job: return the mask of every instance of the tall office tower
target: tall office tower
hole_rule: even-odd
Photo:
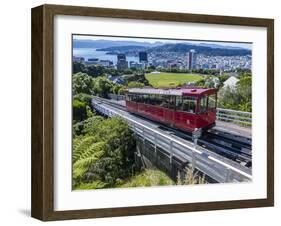
[[[124,54],[117,54],[117,61],[122,60],[126,60],[126,55]]]
[[[148,59],[147,52],[141,51],[143,52],[139,52],[139,62],[141,63],[142,62],[147,63],[148,61]]]
[[[128,69],[128,62],[126,60],[126,55],[124,54],[118,54],[117,57],[117,69],[120,70],[124,70]]]
[[[196,67],[196,53],[194,49],[191,49],[188,54],[188,68],[189,70],[197,68]]]

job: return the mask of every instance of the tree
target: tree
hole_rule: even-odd
[[[103,76],[105,72],[105,68],[103,66],[97,65],[90,65],[88,66],[87,66],[86,70],[87,74],[94,78],[101,76]]]
[[[129,82],[138,82],[142,83],[146,86],[150,85],[149,84],[149,81],[145,78],[145,74],[141,71],[139,72],[135,72],[134,74],[130,75],[128,75],[124,76],[124,79],[128,85]]]
[[[198,80],[195,85],[195,86],[200,87],[204,87],[205,85],[205,81],[202,77],[202,79]]]
[[[220,81],[221,85],[222,84],[230,77],[228,74],[225,74],[221,75],[218,77]]]
[[[86,68],[85,64],[80,62],[74,61],[73,64],[73,74],[75,74],[80,72],[84,73],[86,72]]]
[[[238,96],[235,88],[232,88],[228,86],[221,89],[220,90],[218,94],[218,100],[219,106],[224,108],[229,109],[238,110],[239,96]]]
[[[133,74],[133,71],[131,69],[127,69],[122,72],[125,74]]]
[[[151,65],[146,68],[149,70],[155,70],[157,68],[155,66]]]
[[[124,95],[126,91],[126,89],[123,85],[118,91],[119,96],[120,95]]]
[[[73,102],[73,119],[75,122],[78,121],[82,121],[87,118],[86,104],[83,102],[76,99],[74,99]]]
[[[106,74],[114,76],[121,76],[121,75],[120,71],[114,68],[106,68],[104,69]]]
[[[80,72],[75,74],[74,74],[72,78],[72,83],[73,83],[72,87],[73,91],[73,95],[80,94],[78,93],[92,94],[93,79],[87,74],[85,73]]]
[[[239,106],[240,110],[245,111],[251,111],[252,109],[252,78],[250,74],[246,73],[241,76],[239,81],[237,84],[237,92],[240,97],[240,101]]]
[[[108,92],[109,94],[111,90],[114,85],[114,83],[113,82],[104,77],[99,77],[95,79],[94,82],[93,90],[95,95],[97,95],[101,97],[105,97],[106,99]]]
[[[218,101],[220,107],[236,110],[252,112],[252,81],[251,74],[247,73],[244,73],[240,75],[240,80],[237,82],[236,87],[225,87],[219,90]]]
[[[92,96],[87,94],[82,93],[76,94],[78,95],[73,96],[73,119],[76,123],[78,121],[80,122],[88,118],[93,116],[93,114],[91,104]],[[77,129],[80,128],[79,126]],[[79,132],[79,131],[80,130],[76,131]]]
[[[118,117],[114,117],[103,122],[102,125],[98,131],[96,131],[96,136],[105,139],[106,145],[104,150],[105,152],[104,157],[91,166],[90,171],[92,173],[95,175],[96,179],[103,181],[109,184],[114,184],[118,178],[123,179],[127,177],[130,173],[134,162],[134,155],[135,143],[132,132],[128,124],[122,119]]]
[[[79,101],[85,102],[86,105],[91,106],[92,95],[84,93],[79,93],[75,95],[74,94],[73,99],[81,100]]]
[[[125,86],[118,84],[114,84],[112,88],[111,92],[115,94],[119,94],[119,90],[123,88]]]

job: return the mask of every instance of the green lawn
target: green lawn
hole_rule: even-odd
[[[146,78],[152,86],[156,88],[165,87],[176,87],[188,82],[194,82],[198,81],[203,78],[202,77],[201,75],[196,74],[176,73],[168,73],[163,72],[156,74],[150,73],[145,75]]]

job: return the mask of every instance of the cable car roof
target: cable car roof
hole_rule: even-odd
[[[147,88],[130,88],[129,90],[128,88],[128,93],[143,94],[153,94],[166,95],[185,96],[200,96],[200,95],[216,93],[217,91],[217,89],[211,88],[184,88],[176,89],[178,88],[172,89],[165,89]]]

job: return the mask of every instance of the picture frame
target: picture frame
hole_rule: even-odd
[[[176,13],[132,10],[55,5],[42,5],[32,9],[32,113],[32,164],[31,171],[32,175],[31,204],[31,213],[32,217],[45,221],[73,219],[108,217],[153,214],[158,214],[182,212],[245,208],[274,206],[274,20],[270,19],[239,17]],[[147,21],[174,22],[221,25],[226,26],[257,27],[265,28],[267,35],[266,41],[267,53],[266,59],[267,105],[267,114],[266,161],[266,198],[203,202],[149,205],[141,205],[121,207],[82,209],[75,209],[58,211],[54,209],[54,204],[56,197],[54,193],[55,182],[54,159],[54,112],[56,111],[54,103],[55,96],[54,91],[55,82],[54,75],[54,39],[55,35],[54,20],[57,15],[71,16],[76,17],[90,17]]]

